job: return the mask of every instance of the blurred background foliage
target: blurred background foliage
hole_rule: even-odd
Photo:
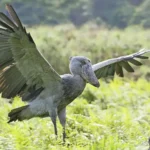
[[[124,28],[130,25],[138,24],[144,26],[142,27],[149,28],[150,26],[150,9],[149,11],[150,5],[150,0],[25,0],[27,1],[21,0],[0,0],[1,4],[0,6],[2,11],[3,9],[4,11],[4,4],[9,3],[13,4],[19,15],[24,23],[30,25],[45,24],[49,24],[53,25],[65,23],[70,23],[70,22],[77,26],[80,26],[88,22],[95,21],[95,23],[100,24],[105,24],[109,26],[107,27],[115,27]]]

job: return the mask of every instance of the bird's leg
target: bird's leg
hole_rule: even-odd
[[[66,107],[62,109],[58,114],[59,120],[63,128],[63,141],[65,144],[66,133],[65,132],[66,118]]]
[[[54,131],[57,139],[57,126],[56,122],[57,114],[57,109],[53,109],[50,113],[50,117],[54,126]]]
[[[56,121],[56,117],[51,117],[51,119],[53,123],[54,127],[54,131],[57,138],[57,128]]]
[[[66,134],[65,129],[65,127],[63,127],[63,142],[65,143]]]

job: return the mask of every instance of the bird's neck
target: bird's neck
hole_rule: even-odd
[[[85,87],[86,83],[86,82],[83,78],[82,76],[75,74],[77,75],[73,75],[74,84],[78,87],[80,88],[81,86],[82,88]]]
[[[86,83],[84,79],[79,75],[75,75],[67,74],[69,75],[64,75],[62,76],[64,91],[63,101],[61,101],[61,103],[58,109],[60,110],[67,106],[70,103],[82,93],[86,85]]]

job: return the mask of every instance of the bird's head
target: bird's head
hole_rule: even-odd
[[[92,68],[92,65],[89,59],[83,56],[73,56],[75,57],[70,57],[70,62],[69,66],[70,70],[73,75],[79,75],[87,82],[96,87],[99,87],[100,85],[98,80]]]

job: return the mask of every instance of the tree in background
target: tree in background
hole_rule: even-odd
[[[111,25],[112,26],[116,26],[122,28],[126,27],[127,26],[129,22],[128,22],[132,17],[133,12],[134,14],[134,7],[127,1],[129,0],[123,0],[125,1],[119,0],[114,0],[116,1],[108,0],[93,0],[92,3],[92,13],[94,18],[100,18],[105,22]]]
[[[1,4],[0,7],[3,11],[4,9],[4,4],[7,2],[12,3],[13,7],[14,6],[23,22],[28,25],[47,24],[55,25],[58,24],[70,23],[70,22],[77,26],[83,25],[83,24],[87,22],[94,21],[100,24],[104,23],[111,27],[115,27],[124,28],[128,26],[129,25],[135,24],[139,24],[143,26],[144,27],[150,27],[150,17],[149,19],[150,13],[150,0],[35,0],[25,0],[27,1],[21,0],[1,0]]]
[[[135,24],[140,24],[144,27],[146,28],[150,28],[150,0],[146,0],[146,1],[143,0],[143,2],[140,6],[140,7],[137,8],[135,14],[134,14],[132,23]]]

